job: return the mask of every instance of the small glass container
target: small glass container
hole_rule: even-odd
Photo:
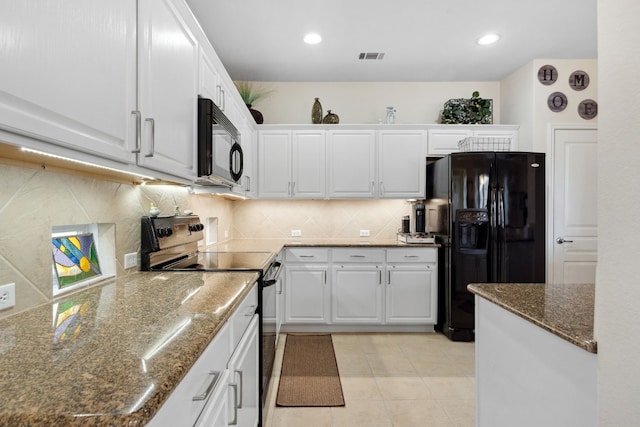
[[[390,106],[391,107],[386,107],[386,123],[389,124],[394,124],[396,119],[395,115],[396,111],[394,107]]]

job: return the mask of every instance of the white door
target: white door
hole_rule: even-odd
[[[551,264],[549,281],[555,283],[595,283],[597,256],[597,214],[596,210],[597,190],[597,131],[593,128],[577,128],[573,129],[557,128],[552,131],[553,158],[552,163],[552,199],[550,204],[553,212],[549,243]]]

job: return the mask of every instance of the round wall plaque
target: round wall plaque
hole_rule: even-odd
[[[583,119],[588,120],[592,119],[596,117],[598,112],[598,107],[597,102],[591,99],[586,99],[581,102],[578,106],[578,113]]]
[[[548,106],[551,111],[556,112],[561,112],[566,108],[568,104],[568,100],[565,94],[561,92],[555,92],[550,94],[547,101]]]
[[[551,65],[543,65],[538,71],[538,79],[541,84],[546,85],[550,85],[556,82],[558,77],[558,73],[555,67]]]
[[[579,70],[572,73],[569,78],[569,84],[573,89],[577,91],[581,91],[587,88],[590,82],[589,76],[585,71]]]

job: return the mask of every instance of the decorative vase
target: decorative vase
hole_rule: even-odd
[[[323,112],[321,103],[319,102],[319,98],[316,97],[312,107],[311,120],[312,118],[312,124],[321,124],[323,120]]]
[[[322,123],[325,124],[338,124],[339,122],[339,116],[336,114],[331,112],[331,110],[327,110],[327,115],[323,118]]]
[[[260,111],[253,109],[251,104],[246,104],[246,105],[254,119],[257,124],[263,124],[264,120],[262,113]]]

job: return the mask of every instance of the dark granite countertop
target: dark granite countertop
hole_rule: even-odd
[[[298,247],[352,247],[407,248],[437,248],[441,245],[434,243],[411,243],[407,244],[396,239],[382,239],[360,238],[341,239],[299,238],[291,238],[289,239],[234,239],[212,245],[207,248],[207,250],[216,251],[266,251],[275,253],[280,252],[283,248]]]
[[[505,283],[501,284],[471,284],[467,286],[471,292],[492,302],[544,329],[592,353],[597,353],[597,344],[594,338],[593,328],[594,322],[594,306],[595,286],[591,284],[514,284]]]
[[[0,374],[0,425],[25,426],[141,426],[150,420],[256,282],[258,273],[160,273],[138,272],[57,299],[53,302],[0,320],[0,355],[3,364]]]

